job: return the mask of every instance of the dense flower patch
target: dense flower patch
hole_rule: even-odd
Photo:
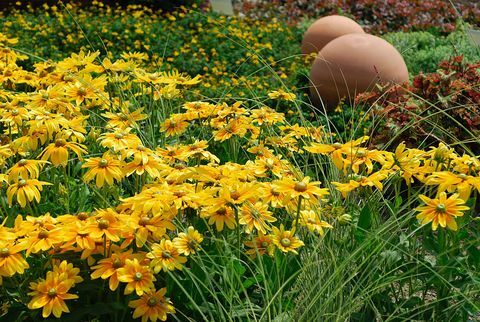
[[[280,103],[293,109],[297,103],[296,95],[288,91],[269,88],[269,95],[252,100],[190,100],[202,79],[173,71],[161,71],[146,63],[155,59],[142,52],[123,53],[120,59],[103,58],[99,52],[81,51],[61,60],[35,63],[32,67],[22,67],[28,57],[10,48],[19,41],[1,34],[1,65],[2,69],[0,171],[3,194],[1,198],[3,222],[0,228],[0,273],[3,291],[0,298],[7,316],[77,317],[106,316],[121,320],[128,314],[146,321],[165,320],[172,314],[205,320],[215,302],[228,296],[211,294],[218,284],[206,287],[203,294],[192,285],[208,279],[205,274],[219,274],[214,269],[220,253],[229,249],[228,262],[221,271],[232,265],[244,293],[238,296],[253,308],[243,313],[249,318],[258,318],[263,313],[252,307],[268,307],[269,299],[258,295],[266,279],[282,278],[278,267],[285,266],[285,288],[292,287],[292,271],[299,270],[297,257],[317,254],[316,247],[334,230],[361,244],[367,237],[367,232],[382,223],[404,221],[403,227],[412,237],[411,246],[422,262],[424,257],[439,260],[429,266],[439,275],[425,280],[422,272],[407,293],[398,294],[397,301],[408,301],[411,295],[423,291],[436,294],[435,310],[418,313],[431,317],[449,313],[448,304],[456,302],[466,306],[461,313],[477,308],[469,301],[474,295],[475,270],[452,273],[447,264],[461,256],[468,267],[478,267],[477,251],[471,244],[478,236],[477,223],[472,219],[477,207],[476,200],[480,187],[480,163],[477,157],[459,154],[443,143],[428,149],[407,148],[402,142],[392,151],[367,148],[368,136],[339,143],[326,128],[294,122],[285,114],[275,109]],[[381,195],[390,212],[370,202]],[[253,263],[249,270],[268,270],[261,278],[254,272],[246,272],[245,263]],[[223,304],[215,316],[233,315]],[[191,298],[199,293],[204,310]],[[394,297],[390,294],[380,299],[370,297],[376,303]],[[401,209],[403,197],[411,209]],[[226,275],[219,275],[217,284],[227,279]],[[456,290],[448,285],[461,282]]]

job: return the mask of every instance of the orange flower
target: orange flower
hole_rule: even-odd
[[[90,168],[83,177],[84,181],[88,183],[90,181],[95,178],[96,180],[96,185],[99,189],[104,185],[105,181],[108,185],[113,185],[114,180],[121,181],[123,177],[123,172],[121,168],[123,162],[106,153],[100,158],[91,158],[87,160],[85,164],[82,165],[82,168]]]
[[[198,249],[199,245],[203,240],[202,235],[196,230],[195,230],[193,226],[189,226],[186,233],[182,232],[178,234],[178,237],[174,238],[173,243],[180,253],[187,255],[194,254],[197,249]]]
[[[138,261],[135,257],[133,260],[127,259],[125,263],[124,267],[117,269],[118,277],[118,281],[127,283],[124,294],[131,294],[135,289],[136,294],[140,296],[154,287],[153,281],[157,281],[156,280],[151,271],[147,266],[142,266]]]
[[[188,260],[185,257],[181,256],[179,251],[172,242],[173,241],[163,239],[159,244],[153,244],[151,252],[147,253],[147,258],[151,259],[151,266],[157,274],[162,269],[165,271],[169,270],[182,269],[182,264]]]
[[[86,146],[75,142],[68,142],[62,138],[58,138],[55,142],[50,144],[42,151],[41,156],[41,160],[50,160],[54,166],[60,165],[65,167],[67,164],[69,156],[69,150],[73,151],[81,161],[83,154],[87,153]]]
[[[11,276],[16,273],[23,274],[25,269],[29,268],[29,264],[27,263],[25,259],[20,253],[24,248],[18,244],[14,245],[4,241],[0,241],[0,276]]]
[[[274,187],[278,192],[283,193],[289,198],[292,199],[301,196],[306,199],[310,199],[315,200],[319,197],[322,197],[329,194],[328,189],[316,187],[321,183],[319,182],[310,182],[310,178],[306,177],[301,181],[295,181],[286,177],[281,180],[274,182]]]
[[[298,254],[296,249],[304,245],[304,244],[299,238],[294,235],[293,231],[285,231],[282,223],[280,229],[276,227],[273,227],[273,231],[271,235],[270,235],[274,244],[284,253],[291,252]]]
[[[110,257],[99,260],[96,266],[91,267],[92,270],[94,270],[91,274],[91,278],[94,279],[100,278],[105,279],[109,278],[109,286],[110,290],[115,291],[119,285],[118,272],[119,269],[125,266],[126,259],[132,259],[132,249],[127,252],[121,253],[113,253]]]
[[[142,316],[142,322],[146,322],[150,320],[154,322],[158,319],[165,322],[167,318],[167,314],[171,314],[176,313],[171,301],[167,298],[165,298],[166,288],[163,288],[155,292],[154,290],[146,292],[140,299],[131,301],[129,302],[128,306],[135,309],[133,314],[133,318],[135,319]]]
[[[457,230],[458,228],[454,218],[459,216],[463,216],[463,211],[467,210],[470,208],[464,205],[465,201],[460,198],[458,194],[454,194],[447,198],[446,192],[440,192],[439,198],[431,199],[423,195],[418,196],[427,205],[416,208],[416,210],[420,212],[417,216],[417,219],[421,220],[422,226],[432,221],[432,229],[436,230],[439,224],[443,228],[447,227],[452,230]]]
[[[63,312],[69,312],[69,310],[65,303],[65,300],[76,299],[79,297],[74,294],[69,294],[68,292],[73,285],[73,280],[64,279],[60,279],[58,273],[49,271],[51,272],[47,272],[46,280],[42,280],[37,283],[31,282],[30,287],[33,291],[27,294],[33,296],[28,305],[28,309],[37,309],[43,307],[42,316],[46,319],[52,312],[56,318],[60,318]]]
[[[50,183],[46,182],[35,179],[20,179],[19,181],[10,185],[7,190],[7,200],[10,205],[12,205],[13,197],[16,194],[18,202],[22,208],[26,206],[27,202],[32,202],[34,199],[38,202],[40,202],[40,190],[41,192],[44,185],[53,185]]]

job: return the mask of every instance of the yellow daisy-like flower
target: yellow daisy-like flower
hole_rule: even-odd
[[[153,244],[151,252],[147,253],[146,257],[152,260],[150,264],[156,274],[163,269],[164,271],[177,269],[181,270],[183,265],[187,260],[185,257],[181,256],[179,251],[172,242],[173,241],[163,239],[159,244]]]
[[[293,101],[296,99],[296,95],[295,94],[286,92],[281,89],[279,89],[279,90],[268,93],[268,97],[271,99],[282,99],[288,101]]]
[[[16,182],[10,185],[7,190],[7,198],[9,205],[12,205],[13,198],[16,194],[17,201],[22,208],[26,206],[27,202],[32,202],[34,199],[38,202],[40,202],[40,190],[41,192],[44,185],[52,185],[51,183],[40,181],[36,179],[21,179]]]
[[[31,283],[30,287],[33,291],[27,294],[33,296],[32,300],[28,304],[28,309],[37,309],[43,307],[42,316],[46,319],[53,311],[53,315],[57,318],[60,318],[63,312],[69,312],[69,310],[65,303],[65,300],[78,299],[77,295],[68,293],[68,292],[75,282],[73,280],[61,279],[58,273],[54,272],[48,272],[45,280],[42,280],[37,283]]]
[[[109,185],[113,185],[114,181],[121,181],[123,177],[122,165],[122,161],[116,159],[112,156],[106,153],[100,158],[91,158],[87,160],[85,164],[82,165],[82,168],[90,168],[83,177],[84,181],[87,183],[95,178],[97,187],[100,188],[104,185],[105,181]]]
[[[67,164],[69,156],[69,150],[73,151],[78,157],[81,160],[83,154],[87,152],[86,146],[75,142],[68,142],[64,139],[60,138],[55,141],[55,142],[48,145],[42,152],[41,160],[50,160],[54,166],[60,165],[65,167]]]
[[[199,244],[203,241],[203,237],[193,226],[189,226],[186,233],[183,232],[179,233],[177,237],[173,239],[173,243],[180,253],[186,255],[194,254],[197,249],[199,248]]]
[[[268,204],[264,204],[261,202],[256,202],[255,204],[247,203],[244,204],[241,209],[240,214],[239,222],[241,225],[245,225],[245,232],[250,233],[255,229],[265,234],[270,228],[268,223],[273,222],[277,220],[268,209]]]
[[[299,238],[295,236],[293,231],[285,231],[282,223],[280,227],[281,228],[273,227],[271,237],[272,241],[278,249],[285,253],[290,252],[297,254],[299,253],[295,250],[305,244]]]
[[[65,279],[72,280],[74,284],[80,283],[84,280],[83,279],[82,277],[78,275],[80,271],[80,269],[79,268],[75,268],[72,263],[68,263],[65,259],[60,264],[56,265],[53,266],[53,271],[57,273],[61,277]]]
[[[301,181],[295,181],[291,179],[286,177],[281,180],[274,182],[274,186],[278,192],[283,193],[290,199],[296,198],[300,196],[306,199],[311,199],[315,200],[318,196],[320,198],[329,194],[329,189],[316,187],[322,182],[310,182],[310,178],[307,176]]]
[[[470,208],[464,205],[465,201],[460,198],[458,194],[454,194],[447,198],[446,192],[440,192],[438,199],[431,199],[423,195],[418,196],[426,205],[418,207],[415,209],[420,212],[416,217],[420,220],[422,225],[432,222],[432,229],[436,230],[439,224],[443,228],[447,227],[452,230],[456,231],[458,229],[457,224],[454,218],[456,217],[463,216],[463,211],[467,210]]]
[[[117,269],[118,277],[118,281],[127,283],[125,289],[124,294],[130,294],[135,290],[137,295],[142,296],[146,292],[155,287],[153,282],[156,280],[148,266],[144,266],[139,263],[138,259],[134,258],[133,260],[127,259],[125,263],[124,267]]]
[[[275,247],[272,241],[272,237],[268,235],[263,235],[260,231],[259,236],[258,236],[252,239],[254,240],[244,242],[245,246],[249,247],[249,248],[245,253],[251,257],[252,258],[256,258],[257,254],[260,255],[267,254],[272,257],[274,252],[275,248]]]
[[[99,260],[96,266],[92,266],[91,269],[94,270],[91,274],[91,279],[95,279],[100,278],[105,279],[109,278],[109,287],[111,291],[115,291],[118,287],[119,283],[118,274],[118,270],[125,266],[126,259],[132,259],[132,249],[127,252],[121,253],[113,253],[110,257]]]
[[[28,178],[37,179],[44,164],[47,163],[46,161],[22,159],[7,171],[9,181],[16,181],[22,178]]]
[[[17,273],[19,274],[23,274],[25,269],[29,268],[29,265],[26,261],[24,257],[19,253],[25,248],[18,244],[14,245],[10,243],[4,241],[0,241],[0,276],[11,276]]]
[[[171,301],[167,298],[165,298],[166,288],[163,288],[157,291],[152,290],[145,293],[141,298],[137,300],[133,300],[129,302],[128,306],[135,309],[133,315],[133,319],[137,318],[142,317],[142,322],[146,322],[150,320],[154,322],[158,319],[162,321],[167,321],[167,314],[171,314],[176,313]]]
[[[300,213],[300,223],[301,225],[306,227],[309,231],[314,232],[314,231],[323,236],[324,234],[323,228],[332,228],[332,226],[328,223],[320,219],[320,217],[315,211],[311,210],[302,210]]]

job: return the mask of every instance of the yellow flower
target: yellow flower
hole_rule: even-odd
[[[26,179],[29,178],[33,179],[37,179],[44,164],[48,162],[45,161],[33,160],[22,159],[7,171],[9,181],[17,181],[22,178]]]
[[[113,185],[114,180],[121,181],[123,177],[122,165],[122,161],[116,159],[112,156],[105,152],[101,158],[91,158],[86,161],[82,166],[82,168],[89,168],[89,170],[84,174],[83,179],[87,183],[95,178],[96,180],[96,185],[99,189],[104,185],[105,181],[108,185]]]
[[[194,253],[199,248],[199,244],[203,241],[203,237],[193,226],[189,226],[186,233],[182,232],[177,235],[179,236],[173,239],[173,243],[180,253],[187,256]]]
[[[426,179],[425,184],[430,185],[438,185],[438,192],[442,192],[446,191],[451,192],[457,192],[460,198],[467,202],[471,194],[472,188],[477,189],[480,193],[480,177],[474,177],[469,175],[463,174],[456,174],[445,171],[440,172],[434,172]]]
[[[42,151],[41,156],[41,160],[50,160],[54,166],[61,165],[65,167],[67,165],[69,154],[69,150],[73,151],[77,155],[80,160],[82,159],[82,154],[86,153],[87,151],[85,146],[81,144],[74,142],[68,142],[62,138],[58,138],[55,142],[50,144]]]
[[[457,224],[454,218],[459,216],[463,216],[463,211],[470,209],[465,205],[463,200],[458,197],[458,194],[454,194],[447,198],[446,192],[441,192],[438,198],[434,199],[431,199],[423,195],[418,196],[427,205],[418,207],[415,209],[420,213],[416,216],[421,222],[422,225],[432,222],[432,229],[436,230],[439,224],[443,228],[447,227],[452,230],[456,231],[458,229]]]
[[[259,201],[254,204],[246,203],[242,206],[240,213],[239,222],[241,225],[245,225],[245,232],[250,233],[255,229],[264,234],[270,229],[268,223],[273,222],[277,220],[268,209],[268,204],[264,204]]]
[[[154,290],[146,292],[141,298],[137,300],[133,300],[129,302],[128,306],[135,309],[133,315],[134,319],[142,317],[142,322],[146,322],[150,320],[154,322],[158,319],[162,321],[167,321],[167,314],[171,314],[176,313],[171,301],[167,298],[165,298],[166,288],[163,288],[155,292]]]
[[[125,265],[117,270],[118,276],[118,281],[127,283],[125,289],[124,294],[131,294],[135,289],[136,294],[140,296],[154,287],[154,283],[153,283],[156,279],[149,268],[140,264],[138,259],[134,258],[133,260],[128,259],[125,261]]]
[[[315,211],[311,210],[302,210],[300,213],[300,224],[303,226],[307,227],[308,230],[312,232],[317,232],[318,234],[323,236],[324,234],[323,228],[332,228],[332,226],[328,223],[320,219],[320,216]]]
[[[273,244],[271,236],[267,235],[263,235],[260,231],[259,236],[253,238],[253,240],[244,242],[245,245],[250,248],[245,253],[251,257],[251,258],[255,258],[258,253],[259,255],[268,254],[269,256],[273,256],[273,255],[275,248],[274,244]]]
[[[216,230],[222,232],[225,225],[230,229],[234,229],[236,225],[234,210],[232,208],[225,205],[220,205],[218,206],[211,206],[206,208],[202,210],[201,217],[204,218],[208,218],[208,224],[211,225],[215,224]]]
[[[23,274],[25,269],[29,268],[29,264],[27,263],[25,259],[20,252],[25,248],[18,244],[14,245],[5,241],[0,241],[0,276],[11,276],[17,273],[19,274]]]
[[[287,198],[292,199],[301,196],[306,199],[311,199],[313,201],[329,194],[328,189],[316,187],[322,182],[310,182],[310,178],[308,176],[300,181],[295,181],[289,178],[285,177],[282,179],[274,182],[273,185],[276,190],[281,193],[284,193]]]
[[[153,244],[151,252],[147,253],[146,257],[151,259],[151,265],[156,273],[163,269],[164,271],[177,269],[181,270],[183,265],[187,260],[185,257],[181,256],[179,251],[172,242],[173,241],[163,239],[160,243]]]
[[[346,153],[353,148],[365,142],[368,138],[367,135],[356,140],[348,142],[343,144],[338,142],[332,144],[328,144],[314,143],[312,145],[304,147],[305,150],[311,153],[316,154],[321,154],[330,155],[334,164],[338,169],[342,169],[344,165],[343,154]]]
[[[59,273],[58,274],[61,279],[73,280],[73,285],[79,283],[83,281],[82,277],[78,275],[80,271],[80,269],[79,268],[75,268],[72,263],[68,263],[65,259],[58,265],[54,265],[53,268],[53,272]]]
[[[34,199],[38,202],[40,202],[40,190],[41,192],[44,185],[52,185],[51,183],[40,181],[36,179],[21,179],[15,183],[10,184],[7,190],[7,199],[9,204],[12,205],[13,198],[16,194],[17,201],[22,208],[26,206],[27,202],[32,202]]]
[[[281,89],[279,89],[279,90],[268,93],[268,97],[271,99],[282,99],[288,101],[293,101],[296,99],[296,95],[292,93],[288,93],[284,91]]]
[[[285,231],[282,223],[280,227],[281,228],[273,227],[271,237],[274,244],[284,253],[291,252],[297,254],[299,253],[295,250],[305,244],[297,237],[296,237],[292,231]]]
[[[118,270],[125,266],[126,259],[132,259],[132,249],[127,252],[121,253],[113,253],[109,258],[105,258],[98,261],[97,265],[91,267],[92,270],[94,270],[91,274],[91,279],[95,279],[100,278],[105,279],[109,278],[109,287],[111,291],[115,291],[119,285],[118,274]]]
[[[65,300],[78,299],[78,295],[67,293],[73,285],[73,280],[63,279],[63,280],[59,277],[58,273],[49,271],[47,274],[45,280],[41,280],[37,283],[31,282],[30,287],[33,291],[27,294],[33,297],[28,304],[28,309],[37,309],[43,307],[42,316],[46,319],[53,311],[53,315],[57,318],[60,318],[63,312],[69,313],[69,310],[65,303]]]

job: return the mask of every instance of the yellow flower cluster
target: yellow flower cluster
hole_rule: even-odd
[[[156,275],[183,269],[188,258],[204,250],[207,240],[193,223],[202,221],[221,232],[226,228],[238,236],[239,248],[247,247],[246,254],[252,256],[279,253],[296,253],[306,243],[300,239],[299,230],[319,235],[342,218],[330,218],[330,224],[321,217],[321,208],[340,191],[345,196],[351,191],[375,187],[382,191],[384,181],[395,175],[403,177],[407,184],[437,185],[442,204],[435,203],[436,213],[419,217],[423,223],[431,222],[457,229],[449,216],[457,216],[464,210],[463,201],[450,203],[445,200],[445,192],[457,192],[465,201],[474,189],[480,191],[479,171],[480,163],[477,158],[459,155],[444,145],[425,151],[407,148],[401,143],[393,153],[364,147],[367,137],[345,143],[325,144],[325,138],[331,136],[322,129],[288,123],[285,115],[262,103],[250,108],[246,102],[220,103],[203,101],[185,102],[181,100],[183,93],[201,81],[197,78],[175,72],[152,71],[141,64],[147,57],[141,53],[126,54],[120,60],[100,59],[99,53],[81,52],[60,61],[36,63],[32,72],[16,64],[22,57],[8,46],[17,41],[1,35],[0,65],[2,72],[0,95],[1,105],[0,179],[4,184],[9,205],[24,215],[11,216],[0,227],[0,276],[8,278],[29,269],[28,258],[60,258],[69,254],[70,261],[86,259],[89,280],[108,279],[109,289],[115,291],[123,282],[125,294],[136,294],[139,298],[130,302],[135,318],[164,320],[175,311]],[[79,297],[72,293],[75,284],[84,282],[71,263],[50,261],[51,271],[47,272],[46,278],[32,283],[30,309],[43,308],[43,315],[59,317],[69,310],[64,301]],[[52,186],[61,172],[68,182],[87,187],[106,200],[105,205],[89,209],[78,209],[66,214],[36,213],[37,203],[55,203],[57,197]],[[336,189],[322,188],[320,181],[312,181],[288,158],[293,155],[312,157],[313,153],[327,155],[338,169],[342,182],[332,182]],[[294,100],[294,95],[276,91],[272,97]],[[221,149],[231,152],[226,161]]]

